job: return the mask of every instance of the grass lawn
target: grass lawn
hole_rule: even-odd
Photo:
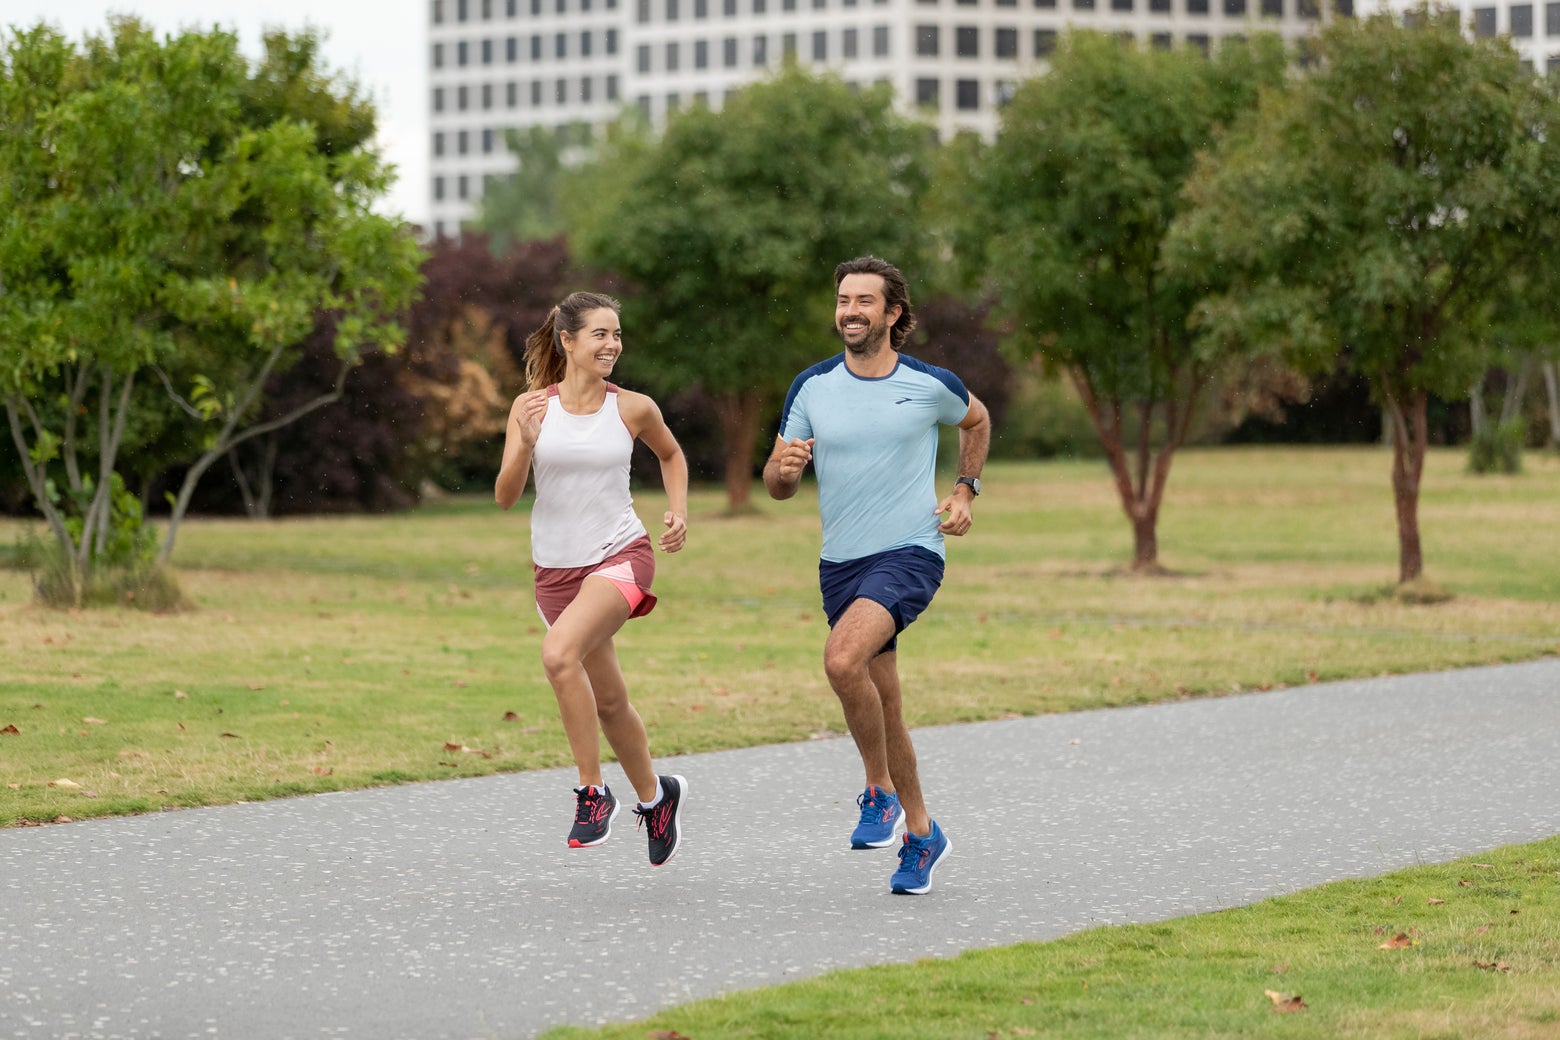
[[[1339,882],[1241,908],[1154,924],[1098,928],[1058,940],[968,952],[950,959],[835,972],[804,982],[744,992],[671,1009],[646,1020],[599,1029],[559,1028],[543,1033],[543,1040],[803,1040],[892,1040],[912,1036],[954,1040],[1001,1040],[1030,1037],[1076,1040],[1259,1038],[1282,1040],[1497,1040],[1539,1040],[1560,1034],[1560,847],[1560,837],[1441,865],[1422,866],[1370,880]]]
[[[568,764],[566,744],[537,657],[542,628],[531,601],[526,513],[501,513],[488,500],[454,499],[402,516],[193,521],[182,530],[176,560],[195,610],[163,617],[120,608],[63,614],[34,606],[28,574],[0,569],[0,825],[129,813]],[[934,606],[906,635],[899,655],[914,726],[1218,695],[1343,678],[1520,660],[1560,651],[1560,459],[1533,455],[1517,477],[1467,476],[1460,450],[1431,453],[1421,511],[1428,573],[1456,595],[1437,606],[1406,605],[1381,594],[1397,577],[1387,453],[1372,449],[1220,449],[1180,454],[1160,526],[1162,560],[1177,577],[1126,577],[1131,535],[1099,463],[992,464],[970,537],[950,541],[950,572]],[[617,647],[657,755],[798,740],[844,728],[819,662],[826,628],[816,593],[817,507],[809,485],[792,502],[761,501],[758,515],[728,518],[718,489],[695,491],[689,549],[660,561],[658,609],[620,633]],[[23,524],[0,521],[0,547],[23,538]],[[659,495],[638,498],[644,516],[659,517]]]

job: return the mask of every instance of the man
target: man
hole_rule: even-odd
[[[853,849],[890,846],[901,823],[906,827],[890,889],[902,895],[929,892],[933,873],[952,847],[923,802],[912,739],[902,717],[896,638],[932,600],[944,573],[944,536],[967,534],[989,446],[990,426],[987,410],[953,373],[899,353],[915,323],[905,279],[893,265],[869,255],[836,267],[836,328],[846,350],[804,371],[792,384],[781,415],[779,435],[764,471],[765,487],[775,500],[794,496],[806,464],[813,463],[819,489],[822,536],[820,583],[830,630],[824,653],[826,675],[839,700],[865,769],[866,789],[858,800],[862,814],[851,840]],[[958,477],[948,495],[938,499],[935,469],[939,423],[960,429]]]

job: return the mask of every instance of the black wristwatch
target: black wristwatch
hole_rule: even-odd
[[[971,489],[973,496],[979,496],[981,493],[981,483],[978,477],[959,476],[955,482],[956,486],[960,484],[967,485]]]

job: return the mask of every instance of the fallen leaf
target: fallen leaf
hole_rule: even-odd
[[[1377,949],[1397,949],[1408,948],[1414,945],[1414,940],[1412,940],[1408,934],[1401,932],[1386,942],[1379,945]]]
[[[1460,879],[1458,882],[1458,887],[1475,887],[1476,883],[1472,881],[1464,879]]]
[[[47,786],[68,789],[76,789],[80,787],[79,784],[69,779],[62,778],[52,781],[50,781]]]
[[[1492,924],[1485,924],[1475,929],[1473,934],[1480,935],[1484,934],[1491,930]]]
[[[82,721],[87,724],[101,725],[106,724],[106,720],[90,716],[88,717],[84,717]]]
[[[251,691],[262,691],[267,687],[263,684],[248,683],[250,684],[246,684],[247,689]]]
[[[13,735],[20,735],[20,730],[13,724],[9,724],[0,730],[0,734]]]
[[[312,772],[317,775],[328,776],[333,774],[333,768],[320,766],[316,766],[312,768]]]
[[[1428,901],[1428,905],[1434,906],[1438,905],[1442,905],[1446,902],[1444,899],[1434,898],[1430,898]]]
[[[172,693],[175,699],[187,699],[188,695],[184,690],[176,690]]]
[[[1476,960],[1472,962],[1474,966],[1483,970],[1488,970],[1503,973],[1509,973],[1510,969],[1509,965],[1502,961],[1492,962],[1482,962]]]
[[[219,737],[224,738],[230,738],[237,739],[238,735],[234,733],[230,732],[223,732],[219,734]]]
[[[1306,1010],[1308,1006],[1304,1002],[1299,994],[1289,995],[1271,990],[1264,990],[1265,994],[1272,1000],[1273,1010],[1278,1013],[1292,1013]]]
[[[1487,869],[1493,869],[1493,865],[1485,863],[1476,863],[1471,865],[1476,868]]]
[[[458,752],[466,750],[465,746],[457,743],[447,742],[443,746],[443,750],[450,752]]]
[[[521,720],[521,716],[512,711],[506,711],[502,717],[502,721],[509,722],[516,722]]]

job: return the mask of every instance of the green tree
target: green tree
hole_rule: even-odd
[[[475,227],[486,234],[495,253],[502,253],[518,242],[538,241],[555,237],[565,230],[560,191],[564,180],[564,147],[558,129],[532,126],[523,130],[511,130],[506,133],[506,144],[516,160],[516,169],[510,176],[497,179],[484,193]],[[574,134],[583,138],[587,125],[578,123]]]
[[[1283,353],[1298,366],[1325,372],[1342,356],[1369,382],[1390,423],[1401,584],[1424,574],[1417,506],[1428,434],[1428,397],[1460,397],[1490,363],[1485,324],[1518,267],[1541,255],[1560,197],[1560,110],[1505,42],[1466,38],[1455,10],[1421,7],[1403,24],[1389,13],[1332,21],[1315,43],[1317,62],[1285,92],[1266,93],[1257,112],[1200,164],[1187,189],[1193,206],[1173,234],[1171,258],[1178,269],[1218,270],[1235,280],[1230,291],[1210,295],[1196,317],[1208,342],[1238,340]]]
[[[1218,129],[1254,101],[1260,87],[1281,81],[1285,64],[1281,41],[1264,34],[1245,44],[1225,43],[1210,61],[1194,50],[1138,50],[1100,33],[1069,33],[1054,58],[1050,73],[1022,85],[1004,111],[997,139],[973,169],[974,215],[959,232],[959,253],[972,258],[1009,329],[1009,348],[1023,359],[1042,354],[1071,377],[1101,442],[1134,537],[1133,570],[1158,570],[1157,521],[1174,454],[1188,434],[1199,397],[1227,351],[1193,339],[1186,318],[1207,288],[1206,271],[1193,276],[1166,271],[1160,254],[1171,222],[1184,205],[1180,192],[1198,150],[1210,146]],[[967,159],[952,169],[970,169]]]
[[[338,352],[349,361],[363,345],[395,342],[393,315],[413,291],[418,252],[406,230],[367,211],[388,182],[379,158],[362,148],[338,148],[321,138],[306,107],[340,108],[317,89],[313,42],[269,38],[266,60],[253,70],[227,32],[187,33],[160,42],[139,22],[122,18],[78,48],[44,26],[0,39],[0,369],[0,393],[30,488],[68,564],[67,597],[77,602],[112,533],[116,466],[134,413],[134,396],[151,373],[183,375],[194,389],[185,402],[210,422],[177,499],[157,563],[166,564],[195,480],[237,442],[267,377],[311,330],[319,311],[335,311]]]
[[[625,299],[625,360],[661,388],[702,384],[721,418],[728,502],[733,512],[748,509],[762,419],[799,371],[831,351],[832,271],[838,262],[869,252],[897,262],[914,279],[922,235],[915,213],[925,183],[926,129],[896,114],[887,87],[855,91],[837,78],[789,68],[733,94],[718,113],[697,105],[674,116],[659,140],[626,134],[572,180],[566,195],[575,255],[589,267],[617,272],[638,289]]]

